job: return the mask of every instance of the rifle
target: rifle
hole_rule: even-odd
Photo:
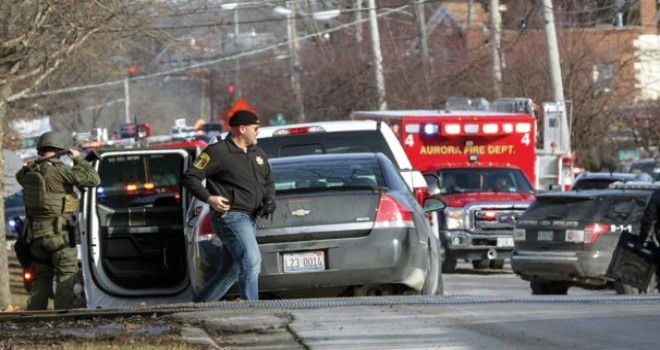
[[[54,155],[47,157],[40,158],[34,161],[33,160],[33,164],[39,164],[44,162],[50,159],[56,158],[60,158],[61,156],[65,155],[70,151],[68,150],[60,150]]]

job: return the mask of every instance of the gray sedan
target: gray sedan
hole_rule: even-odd
[[[391,161],[381,153],[357,153],[353,154],[332,154],[271,159],[276,191],[277,210],[270,218],[258,220],[257,238],[262,256],[260,290],[262,298],[273,297],[295,298],[300,297],[403,294],[423,294],[430,295],[442,293],[442,279],[439,267],[440,255],[439,240],[432,233],[426,213],[444,208],[444,203],[434,199],[427,200],[423,208],[418,204]],[[208,206],[199,202],[191,210],[187,235],[190,275],[194,292],[198,292],[218,267],[218,248],[222,243],[212,231],[209,221]]]

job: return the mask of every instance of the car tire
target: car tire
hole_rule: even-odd
[[[490,260],[486,259],[481,259],[483,260],[473,260],[472,263],[474,269],[479,270],[488,268],[490,264]]]
[[[437,249],[435,250],[431,247],[429,247],[428,256],[429,265],[429,269],[426,277],[424,285],[421,291],[421,295],[437,295],[441,286],[440,261],[439,261]]]
[[[445,254],[442,264],[442,272],[445,273],[454,273],[456,269],[457,263],[457,259],[452,257],[447,254]]]
[[[570,286],[566,284],[558,282],[530,282],[530,285],[533,295],[566,295],[568,290]]]
[[[505,259],[493,259],[495,260],[490,260],[490,262],[489,267],[492,269],[503,269],[505,263]]]

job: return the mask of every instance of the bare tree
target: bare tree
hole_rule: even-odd
[[[0,2],[0,114],[1,126],[5,126],[7,121],[19,116],[29,114],[29,108],[37,103],[53,107],[56,96],[46,101],[32,97],[28,102],[26,98],[42,91],[92,83],[101,76],[117,74],[119,64],[117,58],[129,56],[131,47],[135,47],[138,41],[157,35],[151,26],[150,17],[163,8],[163,2],[153,3],[146,1],[110,0],[99,2],[66,0],[62,1],[8,0]],[[3,224],[0,228],[0,271],[0,305],[8,305],[11,301],[6,248],[6,235]],[[0,221],[4,222],[4,204],[0,200]],[[4,179],[0,179],[0,191],[4,186]],[[0,128],[0,142],[4,133]],[[0,159],[0,165],[4,165],[4,160]]]

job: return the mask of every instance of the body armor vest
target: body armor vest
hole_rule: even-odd
[[[39,164],[33,164],[26,172],[23,178],[24,200],[27,216],[32,219],[47,218],[51,218],[74,212],[77,208],[77,196],[73,189],[73,186],[63,183],[63,179],[59,171],[59,167],[63,164],[46,161]]]

